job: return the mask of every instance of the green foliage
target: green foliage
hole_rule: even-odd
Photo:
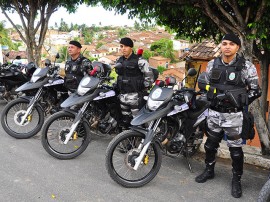
[[[4,21],[0,21],[0,43],[1,45],[5,45],[9,47],[10,50],[18,50],[18,47],[22,44],[20,43],[13,43],[10,38],[8,32],[7,28],[6,30],[5,27]]]
[[[89,57],[88,59],[93,62],[94,61],[95,61],[99,58],[92,57]]]
[[[39,65],[40,63],[42,46],[44,43],[50,17],[55,12],[61,7],[66,8],[69,13],[75,12],[78,6],[84,2],[83,0],[76,1],[64,0],[51,1],[47,0],[42,1],[30,0],[25,1],[25,0],[12,1],[6,0],[0,0],[0,6],[2,11],[5,15],[9,16],[8,19],[19,34],[22,40],[27,45],[27,50],[28,60],[35,62]],[[21,16],[22,31],[16,26],[14,21],[9,15],[9,13],[13,13],[16,12]],[[63,28],[65,28],[64,20],[62,21]],[[93,4],[96,2],[89,2],[89,4]],[[36,40],[35,36],[39,36]]]
[[[98,36],[98,40],[101,40],[105,38],[103,34],[99,34]]]
[[[166,70],[166,67],[162,66],[158,66],[157,69],[160,75],[161,74]]]
[[[69,31],[69,27],[67,23],[62,19],[64,18],[61,18],[60,25],[58,30],[62,32],[68,32]]]
[[[145,58],[146,60],[150,60],[148,59],[154,55],[152,51],[146,50],[143,52],[143,56],[142,54],[143,58]]]
[[[64,46],[60,48],[58,52],[59,52],[59,56],[61,57],[58,59],[62,61],[60,62],[65,61],[66,61],[68,57],[68,51],[67,46]]]
[[[119,28],[118,30],[118,34],[119,38],[121,38],[127,35],[128,31],[124,28]]]
[[[174,52],[173,47],[173,42],[169,39],[161,39],[161,40],[154,42],[151,44],[150,50],[156,53],[156,55],[160,55],[167,58],[170,58],[173,63],[175,60]]]
[[[103,44],[104,46],[104,43],[102,42],[98,42],[96,46],[96,49],[100,48]]]
[[[118,75],[117,74],[115,71],[114,67],[111,72],[110,77],[113,77],[115,79],[111,80],[111,83],[115,83]]]

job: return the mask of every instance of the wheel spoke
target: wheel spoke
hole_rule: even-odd
[[[65,143],[64,145],[65,136],[68,134],[72,124],[73,124],[74,118],[73,118],[69,116],[63,116],[65,117],[60,117],[54,120],[53,119],[47,129],[47,134],[45,134],[47,137],[47,141],[48,147],[50,147],[55,153],[62,154],[71,154],[79,150],[85,140],[85,128],[81,125],[83,124],[79,124],[76,130],[78,130],[76,139],[72,137],[71,138],[66,145]]]

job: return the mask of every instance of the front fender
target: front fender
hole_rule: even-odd
[[[78,112],[72,109],[68,108],[63,108],[62,111],[64,111],[68,113],[73,114],[76,118],[76,116]],[[90,129],[90,124],[88,120],[84,117],[82,118],[83,120],[82,121],[87,123],[87,124],[89,127]]]
[[[136,131],[145,135],[145,139],[143,143],[144,147],[149,141],[150,143],[153,139],[154,135],[154,132],[151,128],[150,130],[142,128],[143,127],[135,126],[131,126],[130,128],[135,131]]]
[[[74,110],[69,108],[64,108],[61,110],[67,112],[76,116],[77,112],[77,111]]]
[[[28,107],[31,102],[31,98],[32,100],[33,96],[21,96],[20,99],[27,100],[29,102]],[[34,106],[40,108],[41,108],[41,109],[44,113],[45,115],[45,113],[40,103],[38,102],[36,102]]]

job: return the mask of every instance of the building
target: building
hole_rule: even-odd
[[[161,66],[166,67],[166,63],[168,64],[170,63],[170,59],[169,58],[165,58],[161,56],[156,56],[154,57],[150,57],[149,60],[149,65],[156,68],[159,66]]]

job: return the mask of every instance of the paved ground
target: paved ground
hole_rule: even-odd
[[[266,181],[269,171],[257,166],[251,166],[246,164],[242,182],[243,188],[243,197],[239,199],[235,199],[230,195],[231,169],[230,161],[225,159],[218,159],[216,170],[216,178],[203,184],[199,184],[194,181],[195,176],[201,173],[204,168],[202,154],[198,154],[191,161],[194,173],[189,172],[186,160],[182,157],[175,159],[164,157],[161,169],[155,179],[144,187],[127,189],[115,183],[108,175],[105,168],[105,150],[112,137],[104,137],[102,138],[95,136],[87,149],[82,155],[75,159],[65,161],[56,159],[47,154],[41,144],[39,135],[29,139],[21,140],[15,139],[7,135],[0,125],[0,177],[0,201],[20,202],[25,201],[29,202],[36,201],[41,202],[56,201],[71,202],[75,201],[84,202],[112,202],[116,201],[120,202],[128,201],[132,202],[145,201],[153,201],[157,202],[166,201],[185,201],[189,202],[200,201],[206,202],[213,201],[248,201],[253,202],[257,200],[258,194],[261,188]],[[1,110],[4,105],[0,105]]]

